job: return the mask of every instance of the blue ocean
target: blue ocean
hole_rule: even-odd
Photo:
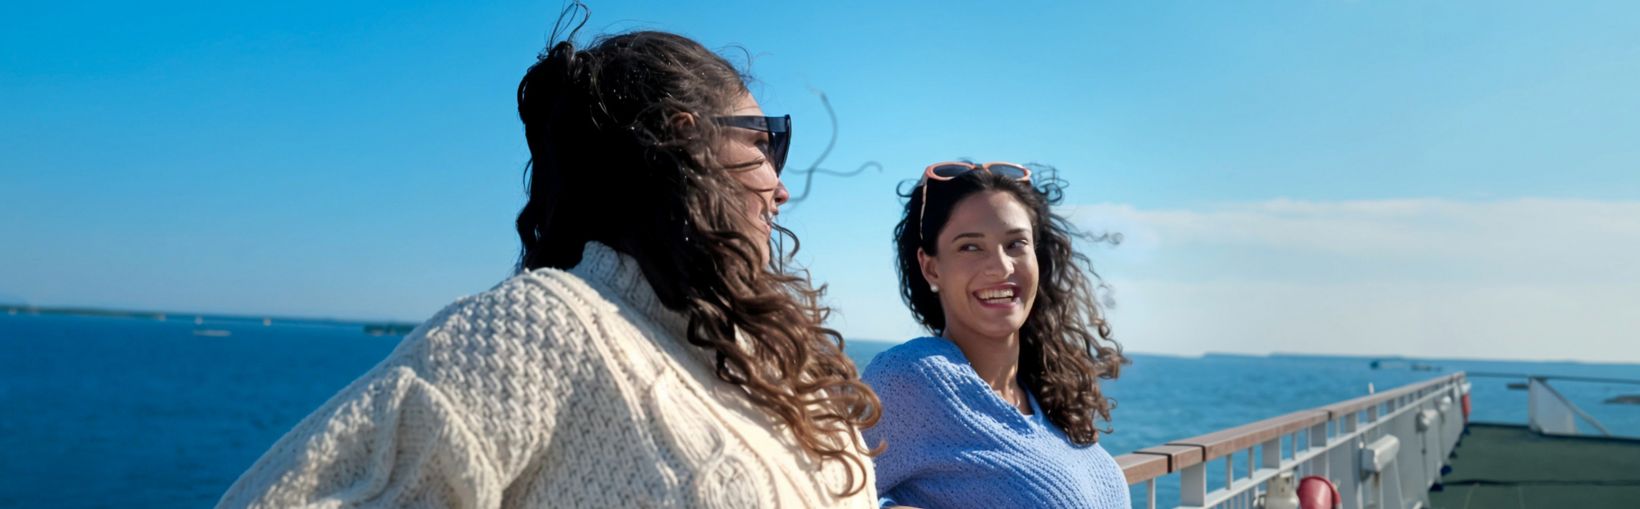
[[[282,434],[337,391],[382,359],[402,338],[367,335],[359,324],[301,323],[186,317],[161,321],[153,319],[20,314],[0,316],[0,507],[88,508],[93,507],[168,508],[208,507]],[[1111,433],[1101,436],[1104,446],[1115,454],[1365,394],[1370,385],[1381,390],[1459,370],[1640,379],[1640,365],[1419,359],[1382,360],[1376,370],[1368,358],[1296,356],[1230,356],[1174,357],[1133,353],[1120,378],[1105,390],[1118,401]],[[1618,435],[1640,436],[1640,405],[1606,404],[1614,396],[1640,393],[1640,385],[1555,382],[1556,388]],[[1524,423],[1526,416],[1526,392],[1507,389],[1505,378],[1473,378],[1474,421]],[[892,342],[852,341],[848,351],[862,366]],[[1143,341],[1129,337],[1128,349],[1143,351]],[[1438,371],[1414,371],[1413,363]]]

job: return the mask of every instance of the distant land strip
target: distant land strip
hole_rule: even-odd
[[[140,319],[162,321],[183,321],[192,320],[196,323],[210,322],[243,322],[270,325],[275,323],[290,324],[345,326],[359,326],[362,332],[373,335],[406,335],[419,324],[407,322],[380,322],[336,319],[241,315],[159,311],[120,310],[85,307],[39,306],[15,304],[0,304],[0,313],[8,315],[51,315]]]

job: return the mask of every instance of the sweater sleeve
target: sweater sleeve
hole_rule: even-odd
[[[885,506],[908,502],[896,491],[910,480],[922,474],[930,465],[923,458],[930,446],[930,440],[940,435],[938,416],[949,413],[939,405],[951,397],[937,390],[934,379],[926,373],[927,367],[918,359],[892,352],[872,362],[861,378],[877,393],[882,405],[882,414],[876,425],[861,432],[869,447],[884,446],[884,451],[874,459],[879,503]]]
[[[490,292],[459,301],[410,334],[389,358],[343,390],[281,438],[227,491],[217,507],[450,507],[493,508],[501,506],[504,491],[548,445],[558,414],[567,404],[584,360],[578,358],[588,335],[579,318],[552,293],[550,282],[526,276],[510,280]]]

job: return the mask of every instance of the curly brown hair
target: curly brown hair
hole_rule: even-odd
[[[1063,198],[1064,183],[1050,171],[1037,170],[1029,183],[984,171],[969,172],[949,181],[923,181],[901,195],[907,198],[905,214],[894,230],[901,294],[916,319],[933,334],[944,334],[945,314],[937,293],[933,292],[919,267],[918,250],[937,255],[936,240],[957,203],[968,196],[987,191],[1003,191],[1015,197],[1029,212],[1033,226],[1034,252],[1040,274],[1035,302],[1019,332],[1020,346],[1019,372],[1049,418],[1077,445],[1096,443],[1099,433],[1112,431],[1095,427],[1094,414],[1108,423],[1115,401],[1102,395],[1097,379],[1116,379],[1126,361],[1099,306],[1094,290],[1104,287],[1087,257],[1072,248],[1075,238],[1090,238],[1050,209]],[[925,210],[923,186],[933,184],[927,189]]]
[[[603,37],[581,51],[568,41],[551,46],[526,73],[517,90],[518,106],[532,158],[527,174],[529,199],[516,219],[522,246],[519,270],[576,266],[587,242],[600,242],[634,259],[664,305],[687,316],[687,341],[714,352],[716,377],[742,388],[750,401],[779,419],[805,452],[822,461],[843,461],[848,470],[847,496],[865,489],[864,446],[856,431],[876,423],[880,404],[844,352],[841,334],[823,325],[831,310],[820,303],[825,287],[813,288],[806,271],[791,266],[798,245],[791,231],[773,224],[772,231],[790,251],[774,247],[747,218],[756,217],[745,195],[753,191],[734,177],[744,167],[725,167],[712,152],[725,135],[715,121],[676,122],[678,114],[704,119],[729,112],[734,100],[747,92],[745,76],[724,59],[691,39],[668,33],[646,31]]]

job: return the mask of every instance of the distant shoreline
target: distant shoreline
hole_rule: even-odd
[[[44,306],[5,304],[0,306],[0,312],[9,315],[43,315],[138,319],[160,321],[196,321],[263,323],[263,325],[286,324],[345,326],[361,327],[365,333],[373,335],[405,335],[414,329],[419,323],[387,321],[373,321],[315,318],[305,318],[269,315],[239,315],[208,313],[137,310],[120,310],[88,307]]]
[[[239,315],[210,313],[128,310],[64,306],[39,306],[16,304],[0,304],[0,315],[50,315],[140,319],[162,321],[202,320],[273,324],[294,324],[359,327],[367,334],[378,336],[389,335],[406,335],[421,324],[415,322],[355,320],[328,318],[308,318],[270,315]],[[1479,361],[1494,362],[1553,362],[1599,366],[1627,366],[1640,365],[1638,361],[1610,360],[1588,360],[1557,358],[1525,359],[1479,357],[1415,356],[1356,353],[1319,353],[1285,352],[1253,353],[1218,351],[1209,351],[1197,354],[1127,351],[1128,355],[1136,355],[1190,359],[1194,358],[1301,359],[1308,358],[1317,359],[1437,363],[1450,361],[1467,362]],[[904,341],[855,337],[846,339],[849,344],[867,343],[883,350]]]

